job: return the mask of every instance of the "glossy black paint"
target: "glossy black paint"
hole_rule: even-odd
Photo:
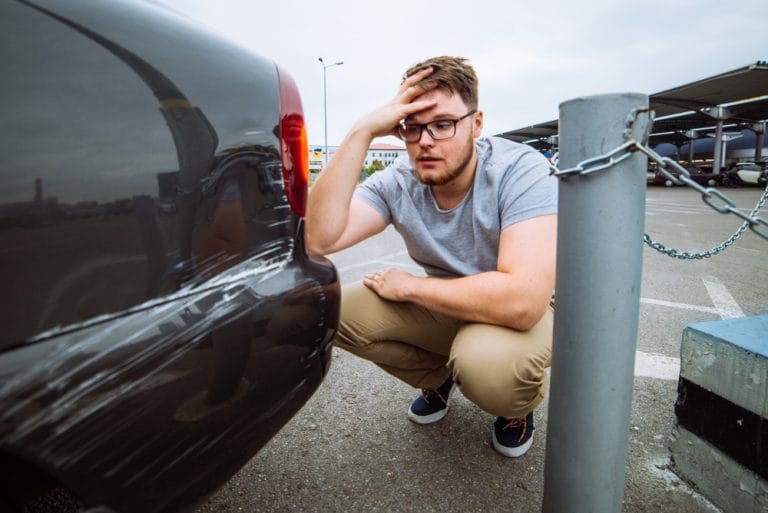
[[[2,329],[0,337],[0,497],[11,501],[45,475],[73,492],[89,505],[104,505],[121,512],[178,511],[227,481],[300,407],[320,384],[330,362],[330,340],[338,321],[339,283],[331,263],[307,257],[301,219],[292,213],[286,199],[280,159],[278,78],[274,63],[225,42],[188,21],[151,3],[70,0],[37,2],[11,1],[0,4],[0,261]]]

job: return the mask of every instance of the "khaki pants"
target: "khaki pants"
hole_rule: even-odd
[[[440,314],[411,303],[392,302],[384,300],[359,282],[343,287],[340,325],[334,342],[337,346],[374,363],[399,379],[417,388],[434,389],[441,385],[451,373],[464,396],[488,413],[509,418],[522,417],[537,407],[544,398],[547,382],[546,368],[550,366],[552,339],[553,313],[551,307],[538,324],[524,332],[489,324],[471,323]]]

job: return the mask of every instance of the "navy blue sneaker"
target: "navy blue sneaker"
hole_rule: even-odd
[[[433,390],[429,389],[423,389],[421,394],[412,404],[408,412],[408,418],[412,421],[419,424],[428,424],[436,422],[440,420],[446,415],[448,408],[448,402],[454,383],[452,376],[449,376],[447,380],[439,387]]]
[[[493,444],[495,449],[501,454],[508,457],[519,457],[525,454],[532,445],[534,427],[533,412],[527,414],[524,418],[519,418],[507,419],[503,417],[498,417],[494,423],[493,438]]]

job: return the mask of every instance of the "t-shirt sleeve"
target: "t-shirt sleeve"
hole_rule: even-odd
[[[516,161],[506,164],[514,167],[514,172],[505,173],[500,188],[499,204],[500,208],[500,225],[502,230],[515,223],[543,215],[556,214],[558,207],[558,182],[556,177],[550,175],[549,166],[545,158],[538,152],[533,150],[523,152]]]
[[[391,167],[389,167],[381,171],[376,172],[371,175],[361,184],[356,187],[353,197],[362,201],[372,207],[383,217],[387,224],[392,223],[392,218],[391,211],[388,205],[388,199],[391,195],[396,184]]]

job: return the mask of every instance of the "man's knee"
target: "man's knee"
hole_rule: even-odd
[[[343,322],[340,322],[335,335],[332,341],[335,346],[346,350],[356,354],[368,347],[372,344],[371,340],[350,329],[349,325]]]
[[[452,368],[459,381],[465,384],[498,392],[513,390],[524,390],[540,386],[546,379],[547,359],[539,355],[528,353],[517,354],[513,356],[494,355],[492,352],[474,351],[455,353],[451,361]]]
[[[510,418],[522,416],[531,411],[544,399],[548,376],[545,368],[529,360],[521,359],[506,362],[492,361],[481,357],[467,360],[457,359],[452,360],[452,368],[456,381],[464,396],[485,411],[494,415]]]
[[[527,344],[523,341],[511,339],[507,340],[491,337],[478,337],[476,332],[472,337],[464,337],[454,346],[449,364],[460,388],[465,396],[484,410],[495,415],[507,417],[521,416],[536,407],[544,397],[548,378],[546,369],[550,364],[551,347],[547,344]]]
[[[377,310],[376,306],[381,300],[375,293],[366,287],[360,282],[356,282],[342,287],[340,319],[333,343],[337,346],[352,352],[370,345],[371,341],[368,335],[371,314]]]

